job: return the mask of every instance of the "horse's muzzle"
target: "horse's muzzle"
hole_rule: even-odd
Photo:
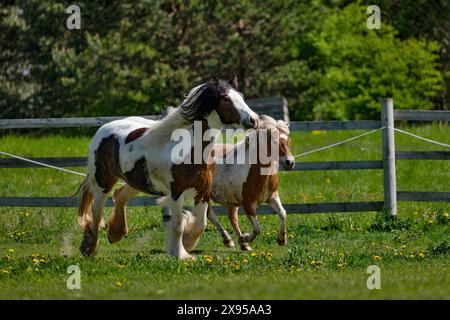
[[[256,129],[258,126],[258,117],[256,116],[250,116],[242,122],[243,125],[245,129]]]

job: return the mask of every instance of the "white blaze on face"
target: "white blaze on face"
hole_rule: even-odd
[[[229,98],[232,100],[233,104],[239,113],[241,120],[241,121],[247,119],[251,116],[258,118],[258,115],[250,109],[250,108],[246,103],[243,98],[237,91],[232,88],[231,88],[228,94]]]

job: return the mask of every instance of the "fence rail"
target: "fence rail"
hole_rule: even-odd
[[[435,111],[393,110],[392,100],[384,99],[382,105],[382,117],[380,121],[365,120],[355,121],[314,121],[290,122],[291,131],[332,130],[371,130],[386,127],[393,130],[389,134],[385,128],[382,135],[383,160],[347,161],[297,162],[294,171],[327,170],[384,170],[385,189],[384,201],[292,204],[283,205],[288,213],[315,213],[380,211],[384,209],[388,214],[395,214],[397,201],[450,202],[450,192],[434,192],[396,191],[395,164],[397,160],[450,160],[450,151],[395,151],[395,146],[393,142],[393,134],[394,120],[420,121],[450,121],[450,111]],[[92,118],[56,118],[34,119],[0,119],[0,129],[49,128],[88,127],[97,127],[109,122],[124,117],[96,117]],[[73,207],[77,205],[77,199],[68,197],[0,197],[0,206],[21,207]],[[260,113],[271,112],[281,112],[281,116],[285,117],[287,113],[287,105],[284,98],[271,98],[269,99],[254,99],[249,105]],[[59,167],[85,167],[87,161],[87,157],[45,157],[30,159]],[[0,158],[0,168],[40,168],[39,165],[10,158]],[[137,197],[129,201],[129,206],[155,206],[155,197]],[[269,206],[262,206],[258,208],[258,214],[269,214],[274,212]],[[219,214],[227,214],[224,207],[215,207],[215,211]],[[144,117],[150,119],[161,119],[159,115]],[[112,206],[112,201],[110,197],[107,201],[107,206]]]

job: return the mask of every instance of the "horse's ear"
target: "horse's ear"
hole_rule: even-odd
[[[238,86],[238,80],[236,74],[235,75],[234,73],[232,78],[229,82],[232,87],[237,90]]]

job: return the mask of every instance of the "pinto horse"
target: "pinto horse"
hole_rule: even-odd
[[[107,237],[110,243],[118,242],[128,231],[125,214],[125,204],[139,192],[157,195],[168,195],[172,217],[168,230],[168,253],[181,259],[194,258],[187,252],[194,248],[207,223],[207,210],[210,197],[214,165],[201,158],[201,163],[193,164],[184,163],[174,164],[171,151],[177,142],[172,141],[171,136],[174,130],[183,128],[192,131],[194,121],[201,121],[203,130],[210,128],[219,129],[226,125],[254,129],[257,125],[258,117],[248,106],[236,88],[238,79],[234,76],[230,83],[217,78],[193,88],[185,98],[179,107],[159,121],[154,121],[138,117],[131,117],[105,124],[96,133],[92,140],[89,148],[87,177],[80,187],[80,198],[78,212],[78,220],[84,231],[84,237],[80,246],[81,253],[87,256],[97,254],[99,242],[99,228],[103,223],[102,214],[107,197],[119,178],[127,183],[114,191],[113,198],[115,206],[109,221]],[[188,217],[183,212],[183,207],[186,201],[194,201],[192,216]],[[202,143],[202,151],[208,147],[207,143]]]
[[[280,222],[280,229],[277,239],[278,245],[285,245],[287,241],[286,220],[286,212],[282,205],[278,191],[278,176],[274,167],[280,164],[287,170],[292,170],[296,162],[290,150],[289,128],[287,123],[281,120],[277,121],[265,114],[259,117],[258,130],[249,132],[244,140],[234,145],[228,144],[216,144],[214,148],[216,157],[222,155],[224,159],[223,164],[216,163],[215,173],[213,178],[212,195],[213,200],[228,208],[230,222],[237,236],[241,249],[247,251],[251,249],[248,243],[254,240],[261,230],[256,214],[257,207],[262,203],[267,203],[277,212]],[[264,142],[257,133],[262,129],[270,136],[273,129],[277,131],[272,137],[278,139],[278,159],[278,163],[272,162],[263,164],[259,155],[259,150],[256,163],[250,163],[249,158],[252,150],[249,146],[250,137],[253,133],[256,137],[257,149]],[[223,239],[223,243],[228,247],[235,247],[234,243],[230,236],[220,223],[212,208],[208,207],[208,218],[213,223]],[[242,206],[252,225],[252,234],[241,232],[238,222],[238,209]],[[234,158],[243,150],[247,163],[239,164],[229,159]],[[168,197],[162,197],[157,200],[159,206],[167,206]],[[261,168],[270,169],[266,171],[273,174],[262,174]]]

